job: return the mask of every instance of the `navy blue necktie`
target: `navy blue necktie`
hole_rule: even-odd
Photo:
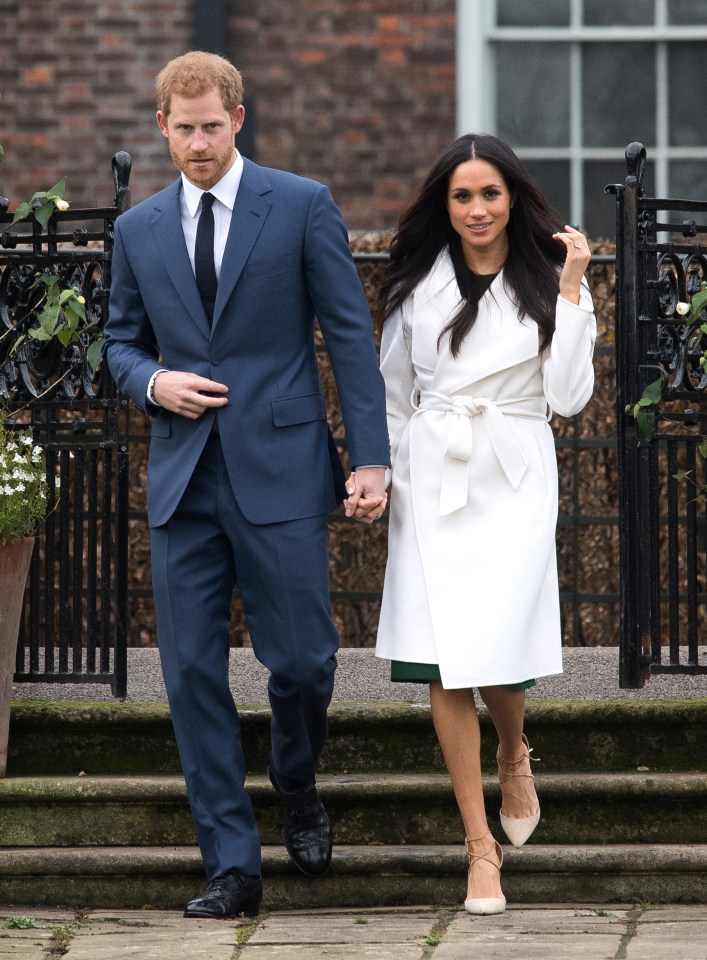
[[[214,260],[214,217],[212,207],[215,197],[206,191],[201,198],[202,208],[197,227],[195,247],[195,271],[196,281],[207,316],[212,322],[217,290],[217,279]]]

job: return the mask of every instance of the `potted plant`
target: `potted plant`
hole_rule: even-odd
[[[9,425],[4,415],[0,412],[0,777],[4,776],[6,766],[12,683],[25,586],[34,544],[34,534],[37,524],[44,519],[46,511],[46,484],[44,451],[34,443],[31,430]]]

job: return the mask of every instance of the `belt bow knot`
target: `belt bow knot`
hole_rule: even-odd
[[[496,403],[487,398],[459,394],[448,396],[432,391],[426,391],[420,394],[418,411],[434,410],[446,413],[446,433],[443,472],[439,506],[439,516],[448,515],[463,507],[467,503],[469,465],[473,450],[472,418],[483,414],[489,439],[500,465],[513,489],[517,489],[527,469],[527,465],[520,445],[504,421],[505,416],[511,414],[546,420],[545,414],[530,410],[510,409],[506,415]]]

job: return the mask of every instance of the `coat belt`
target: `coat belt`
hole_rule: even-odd
[[[545,399],[540,397],[535,401],[529,398],[513,399],[495,402],[487,398],[458,394],[448,396],[432,390],[419,393],[418,412],[432,410],[446,413],[446,435],[443,471],[439,507],[439,516],[448,515],[463,507],[467,503],[469,466],[473,450],[473,435],[471,419],[478,415],[483,415],[488,436],[499,463],[513,489],[517,489],[528,467],[521,446],[504,422],[504,417],[511,416],[547,420],[547,407]]]

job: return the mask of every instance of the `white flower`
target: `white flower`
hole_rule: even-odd
[[[676,306],[676,311],[679,315],[683,316],[687,315],[690,311],[690,304],[685,302],[679,301]]]
[[[69,209],[69,202],[62,199],[58,199],[53,202],[59,211],[63,212]]]

